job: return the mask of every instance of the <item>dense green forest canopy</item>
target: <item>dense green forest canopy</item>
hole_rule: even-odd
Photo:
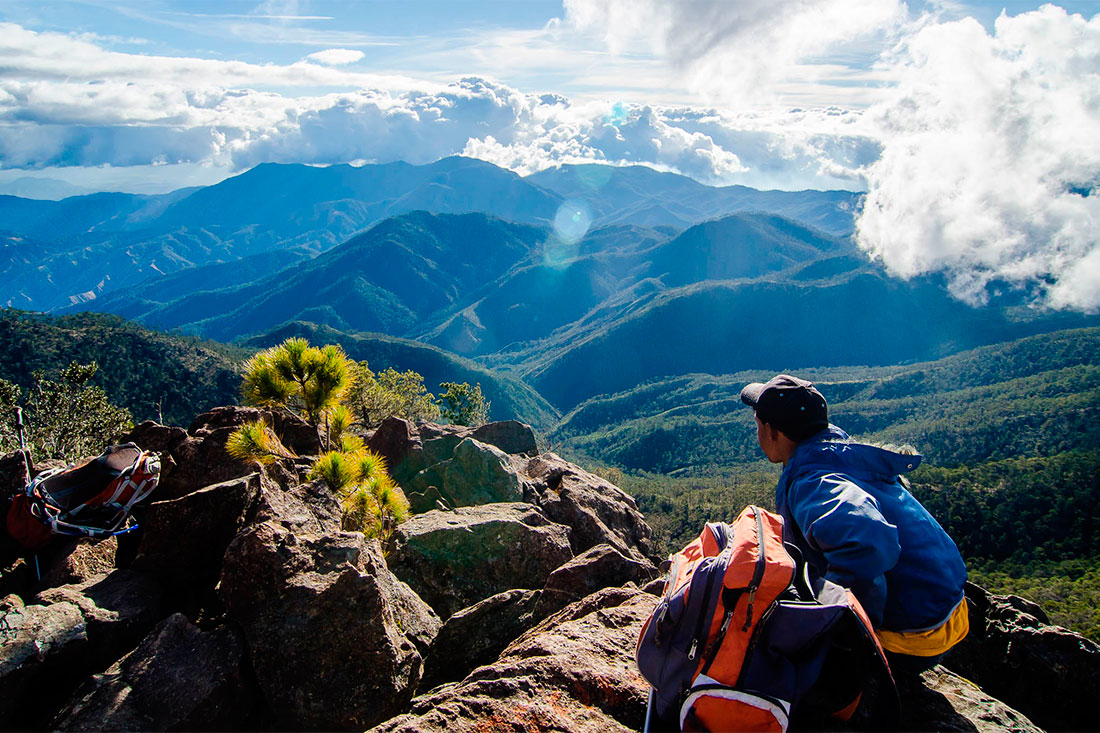
[[[116,316],[88,313],[57,317],[9,309],[0,310],[0,377],[26,390],[34,383],[33,374],[38,371],[54,374],[74,361],[84,364],[94,362],[99,366],[92,383],[103,388],[113,403],[129,410],[135,420],[159,419],[168,424],[189,425],[196,414],[212,407],[238,403],[240,377],[236,366],[251,352],[221,344],[149,330]]]

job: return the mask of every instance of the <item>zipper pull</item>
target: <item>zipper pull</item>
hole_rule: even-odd
[[[693,639],[691,646],[688,652],[688,660],[694,660],[697,652],[698,644],[698,639]]]
[[[726,611],[720,628],[718,633],[704,651],[704,658],[712,661],[725,636],[733,616],[733,609],[729,607]],[[707,666],[709,669],[709,660]],[[707,672],[705,667],[704,672]]]
[[[748,630],[752,620],[753,614],[753,608],[756,590],[753,586],[749,591],[748,603],[745,623],[742,629],[743,632]]]

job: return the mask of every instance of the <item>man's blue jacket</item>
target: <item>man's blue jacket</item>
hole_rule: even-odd
[[[777,486],[776,505],[785,522],[786,539],[797,544],[815,572],[853,591],[877,628],[893,631],[924,631],[940,626],[963,598],[967,572],[957,547],[940,525],[900,482],[899,475],[917,467],[921,458],[851,441],[845,432],[833,425],[799,444],[785,467]]]

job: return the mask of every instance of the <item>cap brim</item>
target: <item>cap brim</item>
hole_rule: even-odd
[[[764,390],[766,385],[762,383],[751,383],[742,389],[740,396],[741,401],[748,406],[755,408],[761,395]]]

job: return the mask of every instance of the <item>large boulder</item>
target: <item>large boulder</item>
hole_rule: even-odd
[[[51,711],[61,704],[77,683],[88,640],[84,615],[77,604],[64,602],[47,605],[27,605],[15,594],[0,600],[0,690],[0,727],[6,730],[25,730],[45,726]]]
[[[312,523],[301,516],[284,521],[267,520],[242,532],[227,549],[219,589],[229,617],[241,627],[260,689],[275,718],[290,729],[364,729],[400,712],[412,696],[422,674],[422,660],[441,623],[426,604],[388,571],[377,541],[365,541],[360,533],[321,534],[303,530]]]
[[[631,582],[643,588],[660,573],[655,565],[647,559],[639,560],[628,557],[607,543],[596,546],[573,558],[550,574],[545,584],[540,601],[546,615],[604,588],[623,586]]]
[[[142,424],[133,436],[136,441],[147,434],[151,445],[155,443],[156,436],[162,435],[171,447],[160,455],[169,455],[175,467],[163,476],[153,497],[159,500],[168,500],[180,497],[204,487],[242,477],[257,471],[255,462],[231,458],[225,449],[229,437],[244,423],[260,419],[272,426],[288,448],[299,455],[316,455],[321,451],[321,446],[315,429],[303,421],[282,411],[248,407],[218,407],[199,415],[188,429],[186,437],[180,440],[175,432],[172,439],[156,428],[164,426]]]
[[[534,434],[530,427],[513,420],[487,424],[476,428],[428,423],[414,424],[403,419],[391,417],[382,422],[367,444],[369,448],[386,459],[392,477],[403,487],[415,513],[431,510],[441,504],[447,507],[468,506],[485,503],[523,500],[523,492],[519,472],[521,463],[511,458],[512,454],[521,455],[534,454],[537,450]]]
[[[1100,689],[1100,646],[1065,628],[1049,625],[1045,615],[1036,604],[1018,597],[995,595],[976,585],[967,583],[967,596],[970,606],[970,634],[946,657],[945,666],[977,684],[985,691],[1019,710],[1045,729],[1053,731],[1095,729],[1100,721],[1094,707],[1096,691]]]
[[[222,558],[228,545],[246,525],[260,498],[262,484],[269,485],[262,474],[254,472],[248,475],[202,488],[174,499],[153,502],[146,510],[142,525],[143,533],[137,556],[133,562],[133,567],[147,570],[164,579],[177,593],[192,594],[194,586],[207,585],[212,589],[220,575]]]
[[[525,487],[525,500],[540,507],[551,520],[571,527],[571,540],[574,553],[579,554],[601,543],[608,543],[621,553],[638,561],[648,561],[652,555],[652,531],[639,511],[633,498],[606,480],[589,473],[551,453],[544,453],[527,461],[524,467]]]
[[[375,731],[456,733],[495,730],[570,731],[574,733],[642,730],[649,687],[639,674],[632,654],[639,629],[658,599],[635,589],[606,589],[553,615],[512,643],[494,663],[477,668],[460,683],[444,686],[414,701],[410,712],[382,724]]]
[[[474,605],[456,612],[447,619],[436,638],[425,661],[425,669],[419,690],[427,691],[441,684],[460,680],[476,667],[493,662],[511,642],[544,618],[539,602],[543,591],[535,590],[513,589],[492,596]]]
[[[96,674],[79,689],[73,702],[52,724],[53,729],[68,731],[101,731],[230,730],[243,728],[249,721],[254,693],[242,674],[243,646],[236,633],[224,625],[205,633],[180,614],[174,614],[154,628],[139,646],[101,674]]]
[[[1041,733],[1041,729],[1020,712],[992,697],[974,684],[952,673],[941,665],[922,674],[920,684],[910,685],[901,689],[902,711],[899,730],[917,733],[925,731],[976,731],[980,733],[1010,732],[1015,733]]]
[[[408,584],[444,619],[459,610],[506,590],[541,588],[552,571],[572,557],[568,528],[550,521],[537,508],[525,503],[497,503],[445,511],[437,510],[414,516],[397,528],[390,560],[393,572]]]
[[[37,595],[32,604],[25,604],[18,596],[12,595],[0,601],[0,685],[5,692],[0,697],[0,725],[9,729],[26,729],[43,727],[86,675],[105,666],[132,649],[159,619],[160,587],[150,576],[128,570],[119,570],[108,575],[91,578],[81,583],[46,589]]]
[[[79,608],[83,617],[88,644],[83,654],[81,669],[100,669],[132,649],[161,618],[163,592],[161,584],[150,574],[130,569],[121,569],[76,583],[42,590],[34,598],[34,603],[45,607],[74,605]]]
[[[514,502],[523,500],[523,492],[519,476],[509,456],[498,448],[469,437],[461,440],[450,452],[450,457],[428,466],[411,477],[403,484],[413,512],[420,513],[436,508],[438,501],[448,508],[472,506],[499,502]]]

